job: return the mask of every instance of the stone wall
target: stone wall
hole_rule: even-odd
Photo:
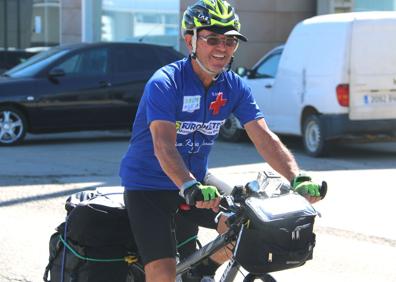
[[[82,7],[81,0],[61,0],[61,14],[60,18],[61,22],[61,40],[60,44],[75,43],[82,41]]]

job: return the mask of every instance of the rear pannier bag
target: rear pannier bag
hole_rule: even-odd
[[[246,200],[248,207],[247,211],[252,219],[242,232],[238,245],[236,260],[248,271],[254,274],[260,274],[282,270],[297,267],[303,265],[308,260],[312,259],[313,249],[315,245],[315,235],[313,231],[314,221],[317,213],[309,203],[304,198],[297,194],[293,193],[289,193],[284,195],[272,198],[256,198],[252,197]]]
[[[58,282],[62,281],[85,282],[118,282],[135,281],[133,275],[137,276],[136,269],[137,265],[128,265],[128,260],[136,261],[136,247],[130,227],[126,210],[124,205],[122,188],[114,188],[110,191],[106,190],[83,191],[72,195],[66,201],[67,218],[65,222],[58,226],[55,233],[51,236],[49,244],[50,251],[49,262],[44,275],[44,281]]]

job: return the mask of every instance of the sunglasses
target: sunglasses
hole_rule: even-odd
[[[236,47],[238,44],[238,39],[231,37],[227,37],[224,39],[222,39],[216,36],[209,36],[205,37],[203,36],[199,36],[199,39],[201,39],[206,42],[209,46],[216,46],[222,43],[223,43],[228,47]]]

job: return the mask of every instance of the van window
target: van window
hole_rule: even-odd
[[[257,67],[255,75],[255,78],[274,78],[276,75],[278,68],[281,55],[281,53],[276,53],[265,60]]]

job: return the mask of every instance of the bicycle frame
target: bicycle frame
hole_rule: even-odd
[[[234,228],[230,228],[226,233],[218,235],[215,239],[204,246],[200,249],[195,252],[183,261],[177,264],[176,269],[176,274],[178,275],[182,274],[192,268],[192,267],[216,252],[222,248],[226,246],[237,238],[237,243],[234,249],[233,255],[231,259],[223,273],[220,280],[222,282],[230,282],[234,280],[240,268],[240,264],[234,260],[234,256],[237,252],[239,240],[243,230],[243,224],[239,226],[238,230],[234,230]]]

